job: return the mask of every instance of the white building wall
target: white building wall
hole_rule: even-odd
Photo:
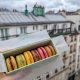
[[[78,28],[78,25],[80,25],[80,15],[66,15],[67,19],[73,21],[75,23],[77,28]]]
[[[68,70],[70,69],[67,69],[54,76],[50,79],[48,80],[68,80]]]
[[[31,25],[29,26],[27,26],[27,33],[32,33],[33,31],[33,26]],[[35,30],[34,29],[34,31],[35,31]]]
[[[20,27],[16,27],[16,32],[19,36],[21,32],[20,30]]]
[[[25,28],[23,27],[25,27],[26,34],[27,33],[31,33],[37,31],[44,30],[45,25],[47,25],[47,29],[45,30],[52,30],[53,29],[55,24],[44,24],[40,25],[34,25],[20,26],[9,26],[5,27],[7,26],[1,28],[5,29],[3,28],[9,28],[9,33],[8,31],[9,36],[16,35],[22,34],[21,33],[21,27]],[[57,22],[56,27],[56,29],[62,29],[63,27],[63,23],[59,23],[59,25]],[[70,27],[70,23],[66,23],[67,27]],[[33,28],[34,26],[34,30]],[[0,34],[1,36],[1,32]]]
[[[16,27],[12,27],[10,28],[9,29],[9,35],[11,36],[12,35],[16,35],[17,33],[17,28]]]

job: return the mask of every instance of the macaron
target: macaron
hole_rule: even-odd
[[[56,53],[54,48],[50,45],[47,46],[51,49],[53,55],[57,54]]]
[[[43,51],[45,58],[48,58],[48,54],[44,47],[40,47],[41,50]]]
[[[17,56],[16,55],[16,60],[19,68],[25,66],[26,65],[26,61],[23,55],[22,54]]]
[[[37,55],[39,60],[41,60],[42,59],[38,51],[36,49],[34,50]]]
[[[37,48],[37,50],[39,53],[42,59],[46,58],[45,57],[43,51],[42,52],[41,48]]]
[[[24,52],[24,56],[26,60],[27,64],[35,63],[34,62],[34,60],[32,55],[30,51],[26,51],[28,52]]]
[[[53,55],[51,49],[47,46],[44,47],[47,52],[49,57]]]
[[[31,63],[34,63],[34,60],[32,55],[30,51],[27,51],[27,52],[29,55]]]
[[[11,63],[14,71],[14,69],[17,69],[17,63],[14,57],[12,56],[10,56]]]
[[[38,56],[34,50],[31,50],[31,52],[35,62],[38,61],[39,61],[39,60]]]
[[[10,58],[7,58],[6,61],[7,70],[10,71],[12,71],[13,70],[11,65]]]
[[[10,57],[6,59],[6,63],[8,71],[11,71],[17,69],[17,64],[15,58],[12,56],[10,56]]]
[[[23,53],[26,60],[27,65],[28,64],[31,64],[30,58],[27,52],[25,52]]]

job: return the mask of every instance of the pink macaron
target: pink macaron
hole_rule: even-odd
[[[41,50],[43,51],[45,58],[48,58],[48,54],[44,47],[40,47]]]
[[[43,52],[41,48],[37,48],[37,50],[39,53],[42,59],[46,58],[45,57]]]

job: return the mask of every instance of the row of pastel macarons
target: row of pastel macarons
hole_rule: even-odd
[[[16,57],[12,56],[11,56],[7,58],[6,59],[6,64],[8,71],[9,72],[18,68],[22,67],[26,65],[28,65],[43,59],[47,58],[56,54],[55,49],[54,50],[53,46],[49,45],[48,46],[40,47],[30,51],[27,51],[22,54],[17,55]]]

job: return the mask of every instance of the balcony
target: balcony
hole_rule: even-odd
[[[72,31],[71,28],[67,28],[65,29],[56,29],[50,30],[48,31],[50,36],[52,37],[62,35],[66,35],[70,34],[73,35],[77,35],[78,33],[76,30]]]

